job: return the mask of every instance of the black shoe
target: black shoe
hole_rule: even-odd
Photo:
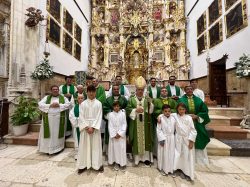
[[[87,169],[85,168],[83,169],[78,169],[78,173],[79,175],[85,171]]]
[[[143,163],[147,166],[151,166],[151,162],[147,160]]]
[[[104,167],[102,166],[97,170],[102,173],[104,172]]]

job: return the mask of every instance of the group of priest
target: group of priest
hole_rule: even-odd
[[[150,84],[148,85],[143,77],[137,78],[135,84],[136,90],[134,95],[131,95],[127,87],[123,85],[121,76],[116,76],[115,83],[106,94],[104,88],[99,84],[97,79],[93,78],[91,82],[87,82],[87,88],[86,93],[82,84],[75,87],[72,83],[72,77],[65,77],[66,84],[59,87],[55,85],[51,87],[51,94],[43,98],[39,103],[39,107],[43,114],[43,124],[40,130],[38,145],[38,151],[49,154],[55,154],[60,152],[64,149],[65,137],[70,136],[72,131],[75,147],[77,152],[76,157],[77,161],[78,173],[80,174],[86,170],[92,168],[101,172],[104,172],[102,155],[104,151],[108,157],[108,163],[114,166],[115,170],[125,170],[127,161],[127,153],[131,152],[133,156],[134,165],[138,166],[141,161],[147,166],[150,166],[153,162],[155,155],[158,159],[158,168],[162,175],[171,174],[179,174],[188,180],[194,180],[194,167],[195,161],[199,164],[208,164],[208,160],[206,150],[206,146],[210,140],[206,130],[205,125],[209,123],[208,109],[204,101],[204,94],[202,90],[198,89],[196,80],[191,80],[189,85],[185,87],[184,91],[179,87],[175,85],[175,76],[169,76],[169,84],[165,87],[158,87],[155,78],[150,78]],[[100,136],[103,132],[104,136]]]

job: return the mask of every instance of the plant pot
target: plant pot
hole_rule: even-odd
[[[28,124],[24,124],[24,125],[17,126],[13,126],[13,134],[16,136],[21,136],[26,134],[28,130]]]

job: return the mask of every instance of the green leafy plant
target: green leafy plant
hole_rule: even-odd
[[[31,123],[32,121],[36,120],[40,116],[40,112],[38,108],[38,103],[36,99],[32,98],[27,98],[23,96],[22,95],[19,99],[19,101],[16,108],[15,108],[14,112],[11,116],[11,121],[13,125],[14,126],[18,126]]]
[[[49,61],[47,58],[44,58],[43,61],[41,61],[39,65],[37,65],[34,71],[31,75],[31,78],[37,80],[43,80],[50,79],[54,74],[52,66],[50,66]]]
[[[239,59],[239,61],[235,63],[236,69],[236,73],[237,77],[241,78],[244,77],[250,77],[250,56],[245,54],[243,54]]]

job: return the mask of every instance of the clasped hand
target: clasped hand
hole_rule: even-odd
[[[144,109],[142,107],[138,107],[136,110],[137,113],[143,113],[144,111]]]
[[[86,127],[85,129],[88,134],[93,134],[94,130],[94,128],[90,127]]]
[[[56,108],[60,106],[59,103],[55,102],[51,104],[50,105],[51,108]]]

